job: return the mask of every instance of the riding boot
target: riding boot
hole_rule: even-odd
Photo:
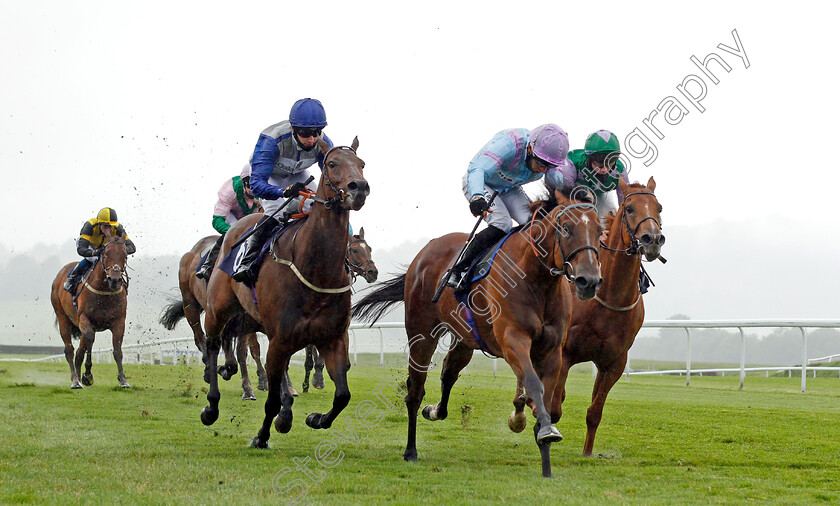
[[[497,227],[491,225],[474,236],[472,240],[468,245],[460,261],[454,265],[447,281],[447,285],[458,290],[462,282],[465,272],[470,266],[475,258],[491,246],[507,234]]]
[[[74,293],[77,287],[80,280],[84,273],[84,271],[81,267],[81,262],[77,264],[69,274],[63,286],[64,289],[70,293]]]
[[[204,262],[196,272],[196,277],[200,279],[209,279],[211,273],[220,250],[224,235],[222,235],[216,242],[207,256]]]
[[[242,260],[232,276],[233,279],[240,282],[246,282],[252,284],[256,282],[256,272],[253,272],[253,265],[259,254],[263,244],[271,235],[279,224],[277,220],[270,216],[264,216],[261,221],[257,224],[257,229],[246,241],[243,245],[244,251],[241,255]]]

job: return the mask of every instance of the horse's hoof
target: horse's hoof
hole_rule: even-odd
[[[257,436],[252,439],[249,445],[250,447],[254,448],[263,449],[267,449],[269,446],[268,441],[261,441],[259,437]]]
[[[422,412],[422,416],[426,419],[432,421],[437,421],[438,419],[436,407],[435,405],[428,405],[423,408]]]
[[[308,393],[309,389],[309,384],[307,383],[303,383],[302,388],[302,392],[304,393]]]
[[[513,411],[510,416],[508,422],[510,430],[516,433],[520,433],[526,428],[527,424],[527,418],[523,411],[517,412],[518,411]]]
[[[536,437],[536,441],[538,445],[549,443],[558,442],[563,440],[563,436],[561,435],[556,427],[552,425],[548,425],[548,426],[540,428],[540,429]]]
[[[83,386],[79,380],[75,380],[71,382],[71,389],[81,389],[84,387]]]
[[[306,425],[314,429],[319,429],[321,428],[319,423],[321,414],[317,413],[311,413],[306,417],[305,421]]]
[[[93,383],[93,376],[90,374],[84,374],[81,379],[81,383],[85,386],[91,386]]]
[[[254,390],[249,389],[244,391],[243,390],[242,400],[257,400],[257,399],[253,391]]]
[[[320,373],[316,372],[313,377],[312,386],[317,389],[322,389],[325,387],[324,376],[323,378],[323,373]]]
[[[284,416],[282,410],[275,419],[275,427],[278,432],[284,434],[289,432],[292,428],[293,416],[292,412],[288,410],[288,416]]]
[[[205,406],[201,412],[201,420],[203,424],[208,426],[213,424],[218,419],[219,413],[218,409],[213,409],[209,406]]]
[[[258,382],[258,390],[263,391],[267,391],[268,389],[268,384],[266,379],[264,378],[260,378]]]
[[[228,381],[232,378],[234,373],[230,371],[232,370],[227,366],[218,366],[217,371],[220,376],[226,381]]]
[[[119,386],[122,388],[130,389],[131,387],[129,383],[127,381],[123,380],[119,382]]]
[[[417,462],[418,458],[418,456],[416,450],[411,450],[413,451],[406,450],[406,451],[403,456],[404,460],[407,462]]]
[[[288,392],[292,397],[298,397],[298,393],[294,388],[290,386]]]

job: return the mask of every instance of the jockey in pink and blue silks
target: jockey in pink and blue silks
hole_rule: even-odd
[[[242,282],[256,280],[251,268],[263,244],[280,223],[271,216],[288,198],[296,198],[305,187],[304,183],[310,175],[309,168],[316,163],[323,163],[323,156],[317,146],[317,142],[320,137],[332,148],[333,143],[322,131],[327,124],[325,111],[320,101],[310,98],[304,98],[295,102],[290,111],[289,119],[268,127],[260,134],[251,159],[252,174],[251,179],[251,188],[255,196],[259,198],[264,210],[264,218],[255,226],[259,229],[250,236],[243,245],[244,251],[234,267],[233,279]],[[308,185],[312,190],[317,190],[317,179]],[[303,209],[308,210],[308,202]]]
[[[488,226],[474,237],[464,252],[461,260],[454,266],[447,282],[449,286],[458,287],[463,274],[475,257],[512,230],[512,220],[522,225],[528,221],[530,200],[523,189],[523,185],[540,179],[546,171],[569,163],[567,157],[569,143],[567,133],[557,125],[549,123],[530,130],[522,128],[505,130],[497,133],[471,160],[467,171],[462,180],[462,189],[469,203],[470,210],[474,216],[483,216]],[[490,195],[498,190],[497,198],[489,206]]]
[[[196,276],[200,279],[208,279],[215,263],[225,234],[231,225],[244,217],[259,210],[259,204],[250,189],[251,166],[247,163],[243,168],[240,175],[226,180],[218,192],[218,198],[214,208],[212,222],[213,228],[221,234],[202,264],[196,271]]]

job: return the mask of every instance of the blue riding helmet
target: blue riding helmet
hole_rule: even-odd
[[[319,100],[310,98],[304,98],[295,102],[290,111],[289,120],[292,127],[309,127],[322,128],[327,125],[326,114],[324,108]]]

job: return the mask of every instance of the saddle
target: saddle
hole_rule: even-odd
[[[274,241],[295,225],[300,222],[306,219],[305,215],[303,218],[289,220],[282,223],[261,246],[259,253],[253,264],[253,268],[254,272],[258,273],[267,253]],[[243,251],[244,245],[244,241],[235,247],[227,254],[217,268],[232,276],[237,264],[237,259]],[[245,283],[248,287],[253,289],[255,285],[249,283]],[[249,231],[253,229],[253,226]]]

